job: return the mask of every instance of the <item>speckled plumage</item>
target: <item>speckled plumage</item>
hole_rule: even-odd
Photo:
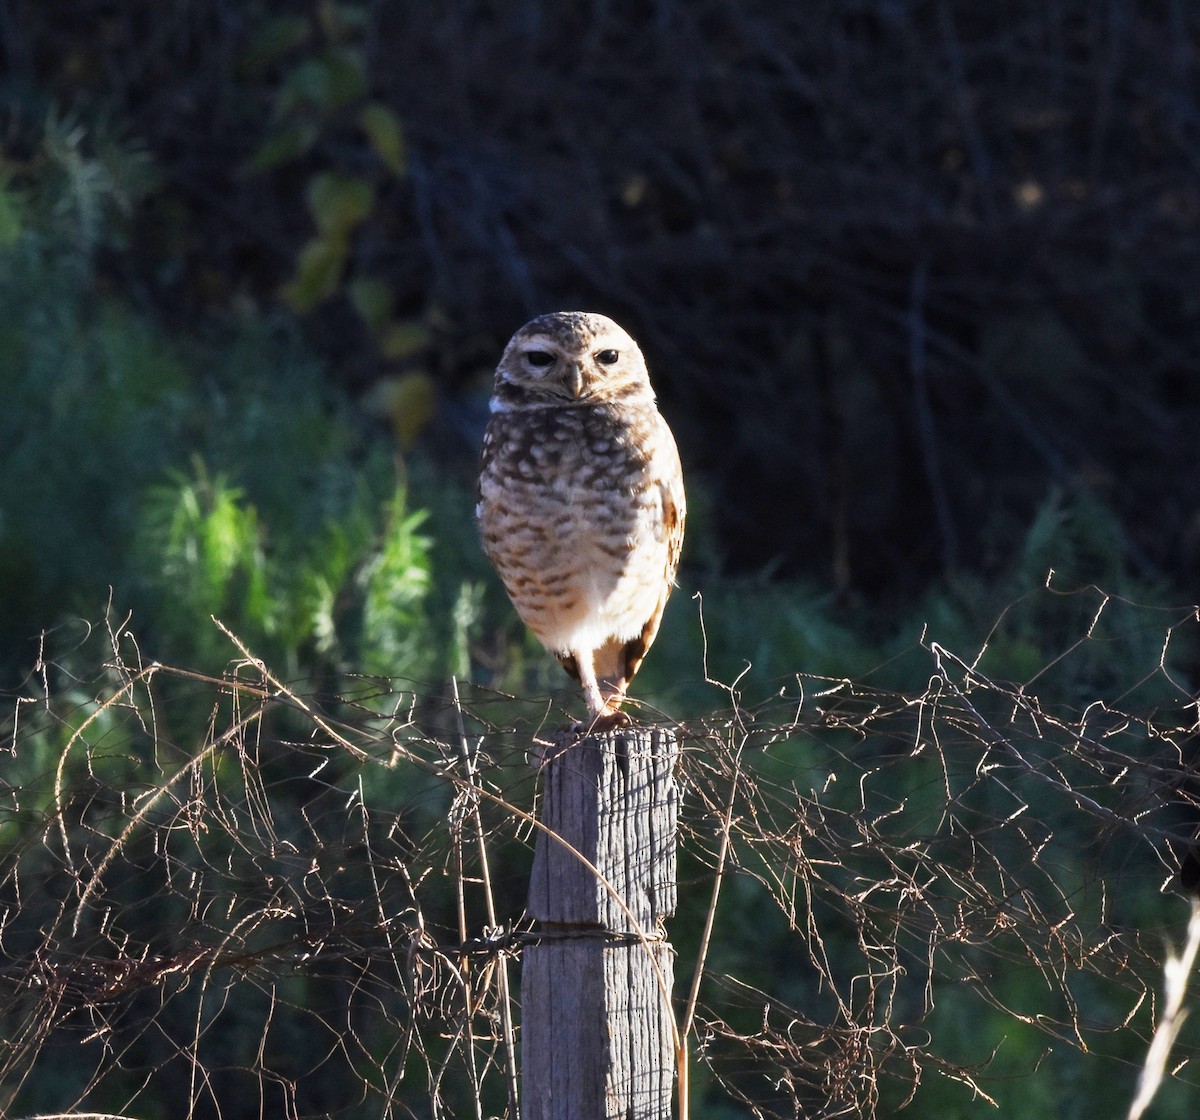
[[[583,686],[590,718],[615,717],[630,681],[656,635],[677,568],[685,516],[682,472],[674,440],[656,405],[643,357],[634,340],[613,321],[595,313],[564,312],[541,316],[520,329],[506,347],[496,373],[490,420],[484,440],[477,513],[482,542],[522,620]]]

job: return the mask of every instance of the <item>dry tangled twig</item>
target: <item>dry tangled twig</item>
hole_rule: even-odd
[[[0,1058],[0,1116],[172,1113],[190,1116],[516,1116],[518,1007],[508,977],[522,943],[535,777],[526,764],[528,706],[486,692],[398,698],[394,682],[371,682],[320,709],[241,650],[223,677],[141,663],[130,635],[114,626],[103,674],[86,688],[44,663],[40,705],[22,702],[10,741],[0,825],[0,981],[7,993]],[[756,1117],[886,1116],[945,1078],[983,1102],[997,1099],[996,1078],[1015,1072],[989,1022],[1022,1039],[1026,1073],[1060,1049],[1107,1053],[1129,1070],[1129,1092],[1156,1019],[1179,1058],[1171,1077],[1188,1084],[1190,1045],[1178,1032],[1179,1000],[1158,1012],[1165,901],[1197,817],[1190,770],[1197,709],[1169,667],[1168,650],[1196,627],[1194,613],[1166,621],[1130,607],[1123,625],[1161,626],[1163,653],[1143,678],[1074,706],[1044,699],[1036,686],[1121,635],[1104,633],[1107,600],[1057,660],[1020,684],[991,675],[986,647],[967,657],[929,639],[907,653],[924,664],[922,690],[799,675],[753,706],[731,687],[732,709],[683,726],[685,901],[671,933],[683,945],[707,923],[705,970],[691,987],[692,1047],[706,1093],[738,1101]],[[200,714],[207,733],[195,743],[174,736]]]

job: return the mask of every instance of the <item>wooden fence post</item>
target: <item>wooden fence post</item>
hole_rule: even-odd
[[[678,799],[674,773],[678,749],[673,733],[665,729],[627,728],[570,741],[554,749],[543,763],[541,822],[583,855],[595,871],[563,844],[539,829],[530,887],[529,912],[542,936],[522,952],[522,1120],[671,1120],[675,1063],[670,1002],[674,956],[661,926],[676,904],[676,834]]]

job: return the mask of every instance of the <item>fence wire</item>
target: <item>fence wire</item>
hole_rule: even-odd
[[[143,661],[132,633],[113,625],[76,642],[51,634],[27,690],[13,703],[0,798],[0,1116],[248,1117],[514,1117],[523,908],[532,850],[538,741],[568,720],[550,702],[365,679],[329,698],[294,691],[243,649],[219,677]],[[885,1117],[946,1081],[987,1112],[999,1086],[1073,1053],[1103,1057],[1128,1102],[1159,1011],[1165,952],[1187,922],[1182,886],[1195,872],[1197,705],[1188,682],[1198,626],[1196,611],[1158,612],[1088,592],[1059,653],[1014,682],[989,668],[1005,617],[981,648],[952,650],[928,635],[859,681],[795,675],[752,704],[730,685],[717,713],[675,726],[682,744],[681,910],[668,929],[688,975],[726,829],[724,885],[691,1041],[696,1115]],[[1178,1036],[1168,1072],[1178,1092],[1190,1092],[1196,1037]]]

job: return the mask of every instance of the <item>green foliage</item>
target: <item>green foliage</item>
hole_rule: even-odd
[[[429,540],[416,531],[427,518],[423,510],[405,516],[402,503],[397,503],[389,515],[390,523],[379,549],[366,565],[360,576],[364,592],[363,615],[363,668],[368,672],[383,676],[395,675],[398,666],[415,679],[425,679],[430,666],[422,664],[421,640],[424,636],[421,611],[430,586]]]
[[[24,226],[24,201],[20,193],[12,187],[10,177],[6,175],[0,175],[0,250],[9,248],[16,243]]]
[[[397,115],[386,106],[378,103],[371,103],[363,107],[360,117],[360,124],[378,158],[393,175],[399,178],[404,176],[406,171],[406,155],[404,134]]]
[[[53,239],[51,244],[59,249],[58,238],[70,238],[74,251],[86,256],[103,246],[120,247],[125,243],[129,221],[138,207],[160,183],[151,156],[144,146],[107,122],[86,123],[72,115],[62,116],[52,112],[46,121],[36,167],[37,189],[30,193],[35,205],[30,230],[45,229]]]
[[[51,120],[36,179],[19,183],[25,222],[16,238],[0,250],[0,363],[6,371],[4,408],[0,408],[0,440],[5,448],[5,468],[0,477],[0,570],[9,598],[0,627],[5,654],[63,610],[88,602],[91,611],[120,569],[140,489],[164,469],[184,420],[180,394],[184,381],[179,356],[155,328],[117,302],[97,296],[93,286],[93,256],[102,245],[119,242],[122,221],[134,197],[132,183],[149,183],[141,151],[109,140],[92,147],[78,127],[67,129]]]
[[[407,508],[385,445],[365,446],[319,383],[319,371],[281,324],[248,322],[222,339],[170,339],[145,316],[97,290],[95,248],[116,241],[136,182],[151,183],[140,149],[89,138],[81,126],[50,125],[38,174],[4,192],[27,217],[0,262],[0,360],[10,372],[0,426],[7,466],[0,479],[0,557],[10,606],[0,623],[9,672],[30,658],[21,641],[73,611],[91,615],[108,596],[150,619],[156,655],[214,669],[237,653],[209,619],[215,616],[287,672],[360,669],[418,677],[441,672],[452,644],[462,664],[461,621],[431,620],[422,608],[430,587],[431,542],[418,531],[425,514]],[[336,208],[361,204],[362,198],[328,182],[318,193]]]
[[[898,603],[889,615],[876,604],[857,605],[806,583],[705,576],[685,563],[680,586],[668,605],[661,635],[633,690],[676,715],[698,714],[732,702],[731,687],[748,707],[758,705],[799,674],[819,678],[855,680],[910,693],[929,667],[928,647],[934,642],[978,661],[980,670],[1006,681],[1050,680],[1050,694],[1064,702],[1083,704],[1121,679],[1146,678],[1138,700],[1148,705],[1171,695],[1167,682],[1156,670],[1163,655],[1163,634],[1183,608],[1166,607],[1148,623],[1146,604],[1168,603],[1167,590],[1138,578],[1132,570],[1130,547],[1117,518],[1093,493],[1052,489],[1027,529],[1010,542],[1008,563],[989,580],[965,574],[934,583],[917,602]],[[1182,637],[1166,652],[1169,665],[1188,665],[1192,652]]]
[[[199,618],[206,614],[224,614],[235,592],[232,584],[243,581],[244,607],[238,612],[266,627],[264,566],[258,523],[254,508],[246,506],[243,495],[221,478],[208,480],[201,462],[196,480],[176,475],[172,484],[153,488],[147,496],[148,529],[158,561],[156,574],[166,585],[176,587],[183,613]]]
[[[137,544],[136,567],[144,573],[161,609],[155,612],[173,648],[208,665],[219,664],[233,652],[227,639],[205,621],[212,615],[290,675],[312,670],[313,658],[342,672],[362,670],[385,677],[399,675],[420,679],[440,671],[441,659],[435,651],[443,639],[434,634],[424,608],[431,581],[431,541],[417,531],[427,516],[424,511],[406,512],[403,493],[381,503],[370,487],[362,485],[342,508],[315,532],[296,533],[277,512],[269,532],[256,507],[224,477],[209,478],[201,461],[192,474],[177,474],[148,492]]]
[[[334,166],[355,171],[309,170],[304,198],[317,233],[300,248],[292,277],[281,290],[286,305],[303,316],[332,298],[343,298],[357,311],[384,357],[398,358],[429,346],[429,331],[421,321],[397,319],[392,313],[392,293],[378,277],[356,265],[355,235],[362,226],[378,221],[393,188],[408,175],[405,129],[394,108],[370,97],[369,17],[365,6],[327,4],[309,18],[288,15],[265,19],[251,39],[243,63],[247,75],[259,80],[273,76],[274,102],[268,132],[245,168],[257,176],[289,168],[321,151],[335,151]],[[356,158],[345,159],[348,149]]]

